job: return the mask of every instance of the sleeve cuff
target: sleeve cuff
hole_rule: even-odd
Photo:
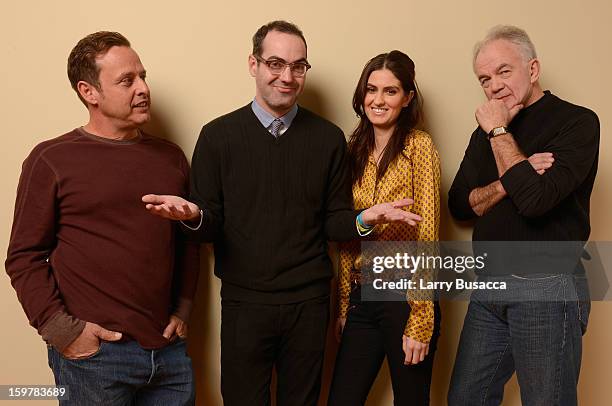
[[[463,221],[471,219],[478,217],[471,206],[469,199],[470,194],[474,189],[468,191],[458,190],[454,190],[452,187],[449,193],[448,205],[452,216],[458,220]]]
[[[520,191],[523,186],[528,183],[525,180],[533,176],[539,176],[535,171],[527,159],[520,162],[508,169],[500,179],[500,182],[510,197],[512,196]]]
[[[182,320],[183,322],[188,323],[192,307],[192,301],[188,299],[182,298],[178,298],[173,314],[174,315]]]
[[[45,342],[54,347],[57,351],[61,352],[79,336],[85,327],[85,322],[74,317],[60,310],[39,329],[39,333]]]
[[[199,211],[200,215],[199,217],[199,221],[198,225],[194,227],[190,225],[183,221],[179,221],[182,225],[190,230],[195,231],[199,230],[202,225],[203,221],[203,211],[201,208]]]
[[[361,213],[359,213],[359,214],[356,218],[355,223],[356,221],[356,226],[359,236],[363,237],[368,235],[374,230],[375,226],[368,226],[362,223],[361,218]]]
[[[426,344],[430,342],[433,334],[434,322],[434,305],[432,301],[418,301],[414,302],[410,302],[411,310],[407,324],[405,328],[404,335],[412,338],[415,340]]]

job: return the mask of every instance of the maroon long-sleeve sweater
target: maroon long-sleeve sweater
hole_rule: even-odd
[[[85,321],[96,323],[107,329],[123,333],[124,337],[136,339],[143,348],[160,348],[168,343],[162,335],[172,313],[187,321],[196,286],[199,266],[198,245],[185,241],[175,223],[147,213],[141,200],[142,195],[150,193],[187,196],[189,168],[183,153],[175,144],[141,133],[135,140],[115,141],[91,135],[80,128],[59,137],[39,144],[24,162],[18,188],[14,220],[6,263],[7,272],[30,322],[47,342],[61,351],[81,333]]]

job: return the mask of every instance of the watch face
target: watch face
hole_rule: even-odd
[[[507,131],[505,127],[498,127],[494,129],[493,128],[492,134],[493,132],[492,136],[495,136],[493,137],[507,133]]]
[[[491,130],[489,134],[487,134],[487,138],[490,140],[492,138],[508,133],[508,132],[507,128],[502,126],[503,127],[497,127]]]

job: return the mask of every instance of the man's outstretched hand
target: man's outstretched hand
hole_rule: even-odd
[[[149,194],[142,197],[142,201],[146,204],[145,208],[151,213],[171,220],[184,221],[197,220],[200,215],[200,210],[197,205],[177,196],[169,195],[161,195]]]
[[[365,225],[369,225],[382,224],[396,222],[401,222],[406,223],[412,226],[416,226],[418,222],[422,221],[422,217],[409,211],[402,209],[411,205],[415,202],[411,199],[406,198],[392,202],[382,203],[373,206],[365,210],[361,214],[361,219]]]

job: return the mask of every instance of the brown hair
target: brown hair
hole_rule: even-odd
[[[385,69],[389,69],[400,82],[404,93],[414,92],[414,96],[408,106],[404,107],[401,111],[397,121],[396,126],[379,162],[376,177],[377,182],[384,175],[390,163],[403,153],[406,139],[414,128],[422,122],[422,99],[415,80],[415,66],[413,61],[405,54],[397,50],[378,55],[367,62],[362,72],[353,96],[353,108],[360,120],[357,127],[350,136],[348,147],[353,185],[361,182],[369,156],[374,151],[375,145],[374,129],[364,110],[363,104],[367,90],[368,79],[373,71]]]
[[[277,20],[268,23],[262,26],[257,30],[252,39],[253,44],[252,55],[261,57],[262,52],[263,42],[269,31],[276,31],[291,34],[297,36],[302,39],[306,48],[307,46],[305,38],[302,32],[295,24],[282,20]]]
[[[78,92],[77,85],[80,81],[84,81],[99,89],[99,68],[96,62],[96,58],[105,54],[108,50],[114,46],[124,46],[129,47],[130,43],[123,35],[117,32],[100,31],[91,34],[80,40],[72,50],[68,58],[67,69],[68,77],[72,87],[76,92],[82,102],[87,106],[87,104]]]

